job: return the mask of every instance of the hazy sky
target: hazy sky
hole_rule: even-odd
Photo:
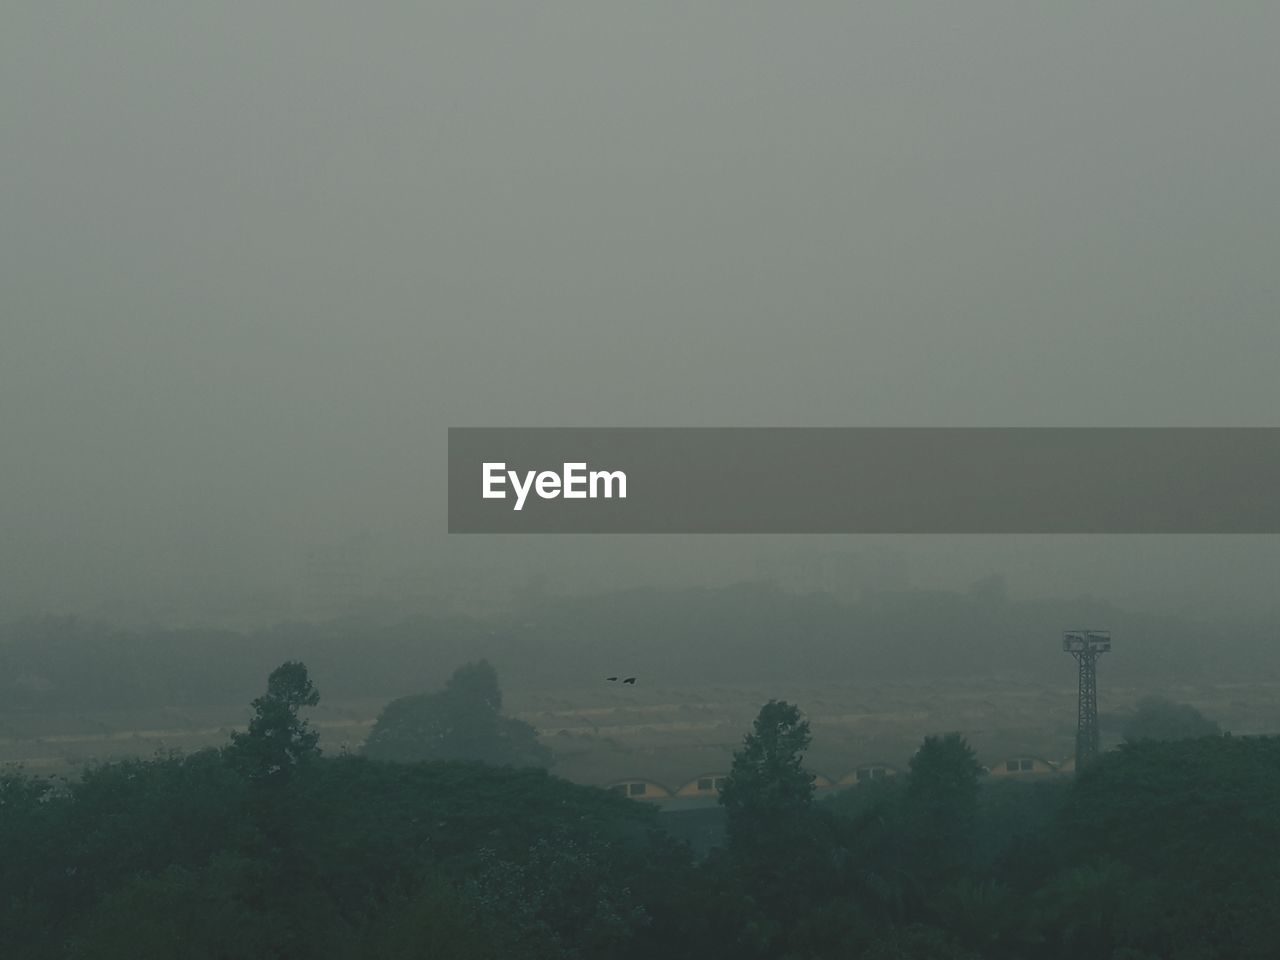
[[[197,618],[242,595],[296,584],[307,552],[363,533],[401,569],[502,565],[617,579],[705,578],[750,567],[744,554],[794,549],[797,541],[448,539],[444,535],[444,430],[451,425],[1280,425],[1280,4],[1259,3],[533,3],[8,4],[0,20],[0,610],[143,608]],[[1280,553],[1274,538],[949,539],[898,542],[924,584],[1005,569],[1015,590],[1195,591],[1268,604]],[[861,549],[872,540],[824,537],[822,549]]]

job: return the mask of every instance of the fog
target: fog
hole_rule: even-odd
[[[405,610],[499,607],[527,590],[572,594],[644,584],[678,586],[775,577],[794,589],[960,588],[1000,572],[1016,597],[1100,595],[1150,610],[1275,613],[1276,538],[1230,537],[449,537],[445,532],[445,429],[465,425],[1279,426],[1280,72],[1274,53],[1280,7],[1181,3],[1121,7],[971,3],[962,5],[466,4],[11,5],[0,36],[0,619],[54,610],[132,622],[260,624],[343,612],[343,597]]]

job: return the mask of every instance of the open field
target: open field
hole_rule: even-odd
[[[990,765],[1012,755],[1031,755],[1058,762],[1072,754],[1075,719],[1075,686],[1048,687],[1009,678],[888,684],[764,685],[623,687],[605,683],[591,689],[510,690],[505,709],[535,725],[556,754],[555,773],[580,783],[602,784],[633,777],[653,780],[674,789],[698,775],[725,771],[760,705],[772,696],[798,703],[810,718],[813,734],[808,767],[834,780],[858,766],[873,762],[902,767],[925,734],[957,730],[968,738],[983,763]],[[248,720],[248,705],[225,707],[47,714],[24,712],[0,713],[0,763],[21,763],[32,772],[68,775],[85,763],[223,745]],[[1155,694],[1190,703],[1235,734],[1280,733],[1280,684],[1272,682],[1210,682],[1157,689],[1107,686],[1104,676],[1102,688],[1104,743],[1115,743],[1124,714],[1142,695]],[[385,702],[378,700],[324,702],[308,714],[327,752],[357,751]]]

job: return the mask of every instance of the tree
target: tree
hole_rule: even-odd
[[[763,706],[735,757],[718,799],[725,810],[728,843],[727,872],[720,880],[732,888],[738,885],[752,907],[742,945],[752,943],[769,956],[785,950],[786,930],[825,893],[831,877],[830,838],[823,835],[826,822],[813,808],[814,777],[803,769],[802,762],[811,738],[809,724],[795,705],[773,699]]]
[[[1191,704],[1177,703],[1161,697],[1148,697],[1140,700],[1134,713],[1125,723],[1123,736],[1128,743],[1144,740],[1169,741],[1220,735],[1221,731],[1218,723],[1205,717]]]
[[[918,869],[921,875],[941,873],[964,861],[969,854],[978,807],[979,778],[983,772],[973,750],[959,733],[950,733],[943,736],[927,736],[911,760],[905,798],[906,811]]]
[[[982,960],[979,956],[953,943],[945,932],[932,927],[917,924],[894,930],[874,943],[860,956],[867,960]]]
[[[1112,864],[1126,873],[1109,884],[1126,945],[1143,949],[1150,956],[1272,958],[1280,938],[1280,919],[1273,905],[1280,900],[1280,865],[1273,853],[1280,844],[1280,737],[1224,737],[1161,742],[1150,740],[1124,744],[1099,756],[1085,773],[1075,779],[1060,825],[1059,844],[1067,871],[1088,870]],[[1104,950],[1069,955],[1106,956]]]
[[[233,761],[254,779],[275,781],[287,779],[295,767],[319,755],[318,734],[310,729],[307,721],[299,716],[300,708],[318,705],[319,696],[303,663],[290,661],[275,669],[269,676],[266,693],[252,702],[254,713],[247,732],[233,732],[230,753]]]
[[[502,699],[496,672],[486,659],[459,667],[441,691],[400,698],[389,703],[379,717],[364,747],[365,755],[373,759],[401,762],[448,760],[473,760],[501,766],[550,766],[551,751],[538,742],[536,729],[522,720],[501,716]]]
[[[438,957],[446,957],[452,960],[491,960],[501,955],[493,942],[496,938],[491,931],[470,920],[467,902],[443,880],[433,877],[412,895],[399,894],[377,915],[371,929],[366,931],[358,953],[352,950],[352,955],[374,956],[388,960],[427,960]]]
[[[726,811],[727,830],[731,846],[759,851],[784,835],[799,823],[810,810],[814,791],[813,776],[803,769],[802,762],[811,738],[809,725],[798,708],[784,701],[771,700],[761,708],[750,733],[745,737],[743,748],[735,753],[730,773],[721,791],[719,801]]]

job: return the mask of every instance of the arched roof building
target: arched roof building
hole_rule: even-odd
[[[665,786],[655,781],[639,778],[618,781],[609,785],[607,789],[633,799],[644,800],[657,800],[668,799],[673,795],[671,790]]]
[[[1018,756],[996,762],[989,767],[989,774],[993,777],[1024,777],[1057,773],[1057,768],[1050,762],[1039,757],[1023,756]]]
[[[727,773],[704,773],[683,784],[675,793],[676,797],[713,797],[718,796],[728,775]]]
[[[841,776],[835,785],[839,787],[849,787],[875,780],[896,776],[899,772],[895,767],[886,763],[874,762],[861,765]]]

